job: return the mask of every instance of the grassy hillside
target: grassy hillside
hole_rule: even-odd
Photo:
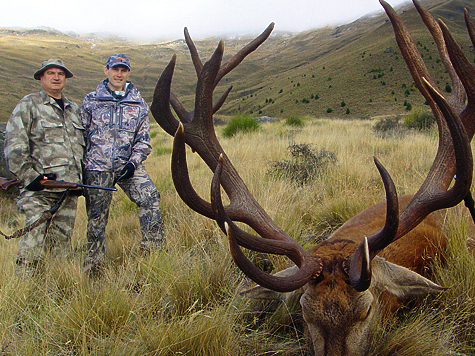
[[[278,34],[278,23],[274,35],[223,80],[222,87],[233,84],[234,88],[221,113],[251,112],[257,115],[287,116],[291,114],[338,117],[344,116],[365,117],[405,111],[404,101],[409,101],[414,106],[423,105],[420,95],[411,91],[412,80],[396,45],[392,29],[384,12],[335,28],[323,28],[292,35]],[[66,93],[77,102],[81,101],[85,94],[92,90],[103,77],[102,72],[103,65],[109,54],[123,51],[131,58],[133,66],[131,78],[140,89],[147,101],[151,102],[154,87],[158,76],[174,52],[178,57],[173,89],[185,104],[191,105],[196,79],[186,46],[182,40],[156,44],[140,45],[119,39],[101,39],[68,35],[52,30],[5,30],[0,30],[0,100],[0,122],[5,122],[19,99],[37,88],[39,83],[32,78],[32,74],[44,59],[54,57],[62,58],[75,75],[68,85]],[[475,12],[475,4],[468,0],[429,0],[423,3],[436,16],[445,21],[470,58],[475,58],[463,21],[463,7],[467,7],[471,13]],[[409,26],[429,67],[443,91],[448,80],[445,70],[437,60],[437,51],[430,36],[412,5],[408,4],[400,10],[405,21]],[[251,37],[225,40],[225,60],[249,41]],[[203,60],[208,59],[219,40],[211,38],[196,42]]]
[[[136,208],[121,190],[114,193],[106,241],[107,249],[103,278],[91,279],[82,273],[81,266],[86,250],[86,216],[84,198],[80,198],[71,254],[66,258],[46,258],[43,273],[32,279],[20,280],[13,274],[18,241],[0,239],[0,339],[3,355],[16,356],[59,355],[128,356],[149,355],[160,356],[183,355],[219,356],[224,355],[255,356],[259,355],[308,356],[298,300],[281,303],[266,304],[243,297],[239,293],[249,282],[232,261],[227,238],[213,221],[196,213],[183,204],[173,185],[169,167],[171,138],[154,123],[151,128],[153,151],[145,164],[161,194],[161,204],[168,244],[168,250],[144,256],[139,252],[140,230]],[[428,171],[436,149],[435,130],[428,132],[414,131],[402,136],[383,138],[371,130],[376,120],[307,119],[303,128],[290,127],[282,121],[264,124],[254,133],[225,138],[220,127],[217,131],[218,138],[252,193],[279,226],[307,249],[317,241],[309,235],[324,235],[332,231],[353,215],[384,198],[384,188],[371,157],[378,157],[393,177],[399,194],[414,193]],[[446,264],[434,267],[435,281],[450,289],[439,295],[413,299],[395,314],[375,324],[370,356],[474,355],[475,350],[474,326],[475,314],[475,260],[465,247],[465,241],[473,238],[472,223],[467,220],[468,211],[461,203],[458,208],[450,209],[444,227],[450,243]],[[300,186],[285,178],[274,178],[268,174],[271,163],[290,158],[288,147],[291,141],[311,144],[317,151],[323,148],[335,154],[337,160],[325,167],[307,184]],[[193,184],[202,198],[209,199],[211,172],[195,153],[187,157]],[[0,230],[9,235],[24,225],[23,216],[17,212],[13,201],[0,196]],[[255,262],[280,270],[289,265],[285,257],[250,252],[249,256]]]

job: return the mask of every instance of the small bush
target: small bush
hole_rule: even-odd
[[[291,160],[276,161],[272,162],[267,174],[275,178],[286,178],[300,185],[307,184],[317,177],[323,174],[328,165],[337,161],[335,153],[322,149],[320,151],[314,150],[310,144],[293,144],[288,147],[291,154]]]
[[[400,116],[389,116],[381,119],[372,127],[373,131],[378,135],[382,137],[392,137],[399,136],[405,131],[405,127],[400,124]]]
[[[405,116],[404,120],[404,124],[407,128],[412,129],[422,130],[426,130],[432,127],[436,120],[432,113],[427,111],[422,108],[418,108],[413,110]]]
[[[232,118],[228,124],[223,130],[223,136],[228,138],[233,136],[239,132],[252,132],[257,130],[260,126],[260,124],[250,116],[244,114],[242,115],[238,115]]]
[[[304,122],[302,118],[298,116],[294,115],[291,115],[286,118],[285,124],[289,126],[297,126],[299,127],[304,126]]]

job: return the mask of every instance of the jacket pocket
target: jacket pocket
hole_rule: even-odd
[[[85,138],[84,136],[85,132],[85,128],[81,125],[80,124],[73,121],[72,123],[75,130],[76,131],[77,143],[81,145],[81,146],[85,146]]]
[[[42,122],[41,124],[43,131],[43,139],[44,143],[48,144],[51,143],[64,143],[65,141],[63,129],[63,124],[59,123],[46,122]]]
[[[120,130],[131,132],[135,132],[136,131],[141,112],[140,107],[134,105],[130,105],[132,106],[121,107],[120,120]]]

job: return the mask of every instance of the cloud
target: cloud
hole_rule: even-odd
[[[375,0],[245,0],[132,0],[117,0],[113,2],[100,0],[63,0],[59,5],[51,5],[35,0],[18,0],[9,2],[9,6],[0,11],[0,22],[3,27],[23,27],[30,28],[46,26],[65,32],[71,31],[79,33],[102,32],[137,38],[182,38],[183,28],[188,27],[193,37],[201,37],[222,34],[238,34],[257,33],[265,29],[270,22],[276,22],[276,30],[300,32],[309,29],[350,22],[366,14],[376,11],[382,11],[381,5]],[[396,6],[405,0],[393,0],[390,5]]]

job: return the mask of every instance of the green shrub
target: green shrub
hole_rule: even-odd
[[[405,126],[410,129],[425,130],[430,128],[435,122],[435,118],[431,112],[427,111],[422,108],[418,108],[413,110],[405,116],[404,121]]]
[[[226,137],[230,137],[234,136],[237,132],[251,132],[255,131],[260,127],[259,123],[250,116],[245,114],[241,114],[236,116],[232,118],[228,124],[223,130],[223,135]]]
[[[328,165],[337,161],[335,153],[322,149],[319,151],[313,149],[311,144],[293,144],[288,147],[291,154],[291,160],[276,161],[272,162],[267,174],[275,178],[286,178],[300,185],[303,185],[310,182],[317,177],[323,174]]]
[[[302,118],[298,116],[294,115],[291,115],[286,118],[285,124],[289,126],[304,126],[304,122]]]
[[[389,116],[380,119],[372,128],[374,132],[378,135],[382,137],[392,137],[399,136],[405,131],[405,127],[400,124],[400,116]]]

